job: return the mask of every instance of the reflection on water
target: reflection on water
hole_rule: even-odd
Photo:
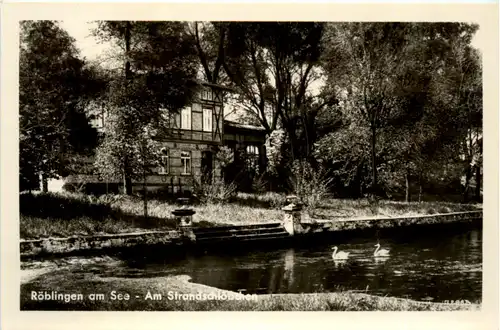
[[[192,281],[220,288],[251,293],[289,293],[330,292],[342,290],[361,290],[376,294],[437,301],[466,299],[474,302],[481,299],[482,279],[482,230],[470,230],[464,233],[442,232],[432,232],[416,235],[407,234],[389,238],[353,239],[344,244],[337,242],[326,245],[241,253],[237,252],[213,255],[189,256],[181,260],[156,262],[149,261],[110,271],[108,276],[155,276],[169,274],[186,274],[192,276]],[[338,245],[340,250],[350,253],[348,260],[333,260],[331,246]],[[392,254],[385,258],[375,258],[373,254],[377,241]]]

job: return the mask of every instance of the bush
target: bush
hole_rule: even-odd
[[[315,210],[323,199],[328,196],[330,185],[333,179],[328,177],[323,168],[313,169],[310,163],[302,160],[293,162],[292,170],[291,185],[295,194],[298,196],[302,203],[304,203],[309,214],[312,216]]]
[[[219,176],[212,172],[212,178],[213,178],[211,183],[194,181],[194,194],[201,204],[210,204],[223,202],[227,202],[237,194],[237,186],[234,182],[230,183],[225,183],[223,179]]]
[[[20,213],[25,216],[29,216],[41,218],[47,218],[72,219],[84,216],[96,219],[103,219],[111,214],[111,209],[110,205],[93,197],[81,194],[74,194],[42,193],[32,194],[28,193],[26,194],[20,194]]]
[[[256,193],[265,193],[267,190],[268,183],[265,179],[265,173],[262,174],[254,177],[252,181],[252,191]]]

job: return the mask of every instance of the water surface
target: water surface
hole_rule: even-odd
[[[467,300],[478,303],[481,299],[482,283],[482,231],[478,229],[468,229],[464,231],[449,230],[430,231],[413,235],[411,232],[390,237],[369,237],[330,242],[300,247],[288,248],[254,250],[245,252],[234,249],[221,253],[191,254],[175,259],[170,258],[168,254],[126,262],[126,266],[108,270],[104,276],[144,277],[161,276],[172,274],[186,274],[192,277],[192,281],[223,289],[253,293],[294,293],[333,292],[345,290],[359,290],[367,293],[441,302],[448,300]],[[343,262],[333,261],[331,247],[336,244],[341,251],[350,252],[349,260]],[[373,253],[377,242],[392,252],[389,258],[374,258]]]

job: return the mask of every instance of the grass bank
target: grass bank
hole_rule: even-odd
[[[98,198],[86,195],[66,193],[20,194],[20,235],[22,239],[34,239],[52,237],[65,237],[75,235],[83,235],[110,234],[156,230],[169,230],[176,227],[171,212],[180,206],[171,202],[151,199],[148,203],[148,218],[144,217],[143,202],[139,196],[119,196],[109,195]],[[220,204],[195,205],[194,226],[242,225],[281,221],[283,214],[281,209],[285,204],[285,195],[269,193],[259,195],[240,193],[228,203]],[[482,205],[470,204],[457,204],[441,202],[408,203],[391,201],[381,201],[375,204],[365,200],[351,200],[325,199],[314,212],[313,218],[333,220],[347,218],[358,218],[374,216],[393,217],[478,210]],[[309,215],[305,214],[304,218],[306,222]]]
[[[265,295],[250,296],[190,282],[186,275],[148,278],[134,278],[100,277],[93,272],[76,272],[63,267],[30,280],[21,285],[21,310],[87,310],[110,311],[440,311],[479,310],[481,305],[475,304],[467,305],[418,302],[413,300],[376,296],[351,292]],[[65,302],[61,301],[40,301],[32,298],[32,293],[47,292],[52,291],[69,294],[82,294],[83,300]],[[103,293],[103,300],[93,301],[88,298],[91,293]],[[130,296],[129,300],[118,300],[118,294]],[[106,260],[106,267],[114,267],[113,263]],[[222,298],[219,300],[207,300],[212,296]],[[197,294],[206,300],[195,300]]]

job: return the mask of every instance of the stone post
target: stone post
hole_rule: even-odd
[[[193,216],[196,212],[189,206],[189,198],[177,198],[177,202],[182,205],[181,208],[175,209],[172,213],[176,222],[177,228],[184,236],[189,238],[190,240],[194,241],[196,238],[192,230]]]
[[[288,205],[294,203],[292,204],[300,205],[298,196],[294,195],[287,195],[286,198],[286,204]]]
[[[284,215],[283,226],[286,231],[291,235],[289,236],[294,236],[295,234],[302,233],[303,229],[301,225],[301,217],[302,205],[292,203],[282,208],[285,214]]]

